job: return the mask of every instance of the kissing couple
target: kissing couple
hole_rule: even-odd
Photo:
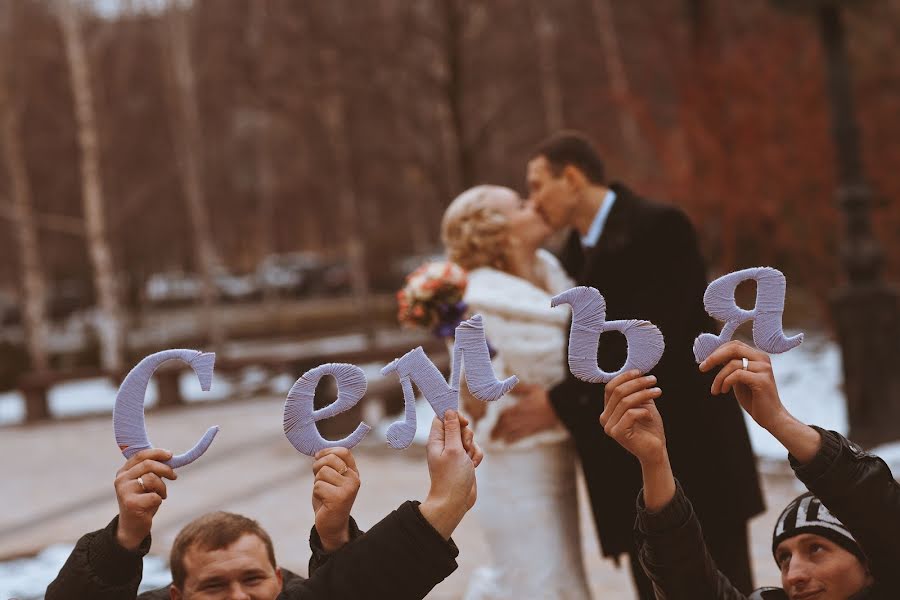
[[[640,463],[604,433],[599,418],[603,410],[604,386],[577,381],[567,367],[568,307],[550,308],[551,297],[579,284],[598,288],[607,302],[607,319],[643,319],[656,324],[666,336],[666,353],[652,373],[667,393],[656,402],[665,423],[672,470],[691,498],[716,565],[738,589],[748,593],[754,588],[748,549],[747,521],[765,508],[747,431],[738,403],[710,396],[711,376],[698,371],[691,348],[695,337],[715,328],[702,303],[707,284],[706,268],[692,223],[679,207],[642,198],[622,184],[607,182],[603,163],[591,142],[578,132],[559,132],[534,149],[526,169],[528,198],[501,186],[479,185],[464,192],[450,203],[442,219],[442,236],[448,259],[469,271],[464,299],[472,312],[482,314],[486,336],[497,352],[492,364],[498,378],[516,375],[521,382],[510,394],[488,405],[472,398],[463,385],[461,409],[472,423],[486,457],[479,474],[479,501],[475,508],[492,554],[492,564],[475,571],[465,596],[466,600],[511,598],[584,599],[591,596],[583,561],[576,487],[577,463],[581,465],[602,553],[617,562],[627,554],[637,599],[654,599],[653,587],[639,564],[632,532],[641,482]],[[598,365],[608,372],[620,369],[627,351],[621,336],[602,336],[598,348]],[[554,233],[570,231],[559,258],[541,248]]]

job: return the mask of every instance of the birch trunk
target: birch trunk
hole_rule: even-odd
[[[168,5],[164,30],[168,39],[163,41],[167,63],[164,67],[171,72],[174,85],[171,99],[173,119],[172,128],[174,152],[180,173],[180,180],[188,211],[194,246],[194,251],[201,282],[201,322],[208,341],[216,349],[225,341],[223,327],[216,313],[217,292],[215,274],[221,264],[212,237],[203,181],[202,137],[199,111],[196,94],[196,81],[190,52],[189,17],[190,13],[179,7],[177,2],[172,1]]]
[[[99,313],[97,320],[98,335],[100,343],[102,368],[112,372],[120,372],[123,366],[124,336],[122,310],[117,291],[113,261],[107,230],[101,176],[99,153],[99,140],[91,84],[90,72],[81,29],[80,16],[73,0],[59,0],[58,6],[75,107],[75,115],[80,156],[81,189],[87,245],[92,266]]]
[[[49,366],[47,342],[46,303],[46,280],[41,260],[37,226],[35,221],[30,184],[28,178],[20,130],[19,109],[11,74],[13,44],[7,39],[11,28],[10,4],[6,5],[6,14],[0,16],[0,33],[3,37],[3,46],[0,50],[0,129],[5,167],[9,177],[12,206],[12,221],[17,234],[23,290],[22,299],[26,346],[32,371],[46,371]]]

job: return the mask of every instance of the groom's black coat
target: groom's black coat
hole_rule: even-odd
[[[620,184],[611,185],[617,197],[596,247],[583,249],[577,233],[572,234],[561,257],[564,267],[579,285],[596,287],[606,299],[607,320],[641,319],[653,322],[665,335],[665,354],[653,372],[664,395],[656,402],[664,422],[669,453],[675,474],[693,503],[705,530],[719,523],[742,522],[764,510],[752,451],[740,408],[732,395],[711,396],[712,374],[701,374],[693,357],[693,340],[702,332],[716,332],[714,323],[704,310],[702,299],[707,284],[704,264],[693,227],[686,215],[677,207],[642,199]],[[572,433],[582,464],[604,555],[616,555],[630,550],[636,513],[635,501],[642,484],[639,462],[605,433],[597,420],[603,409],[603,385],[583,383],[571,376],[550,391],[550,399],[558,415]],[[625,338],[617,334],[601,335],[597,363],[607,372],[618,370],[625,360]]]

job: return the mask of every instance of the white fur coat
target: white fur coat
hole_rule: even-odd
[[[538,250],[538,274],[544,288],[523,279],[486,266],[469,272],[468,284],[464,299],[472,314],[482,314],[487,341],[498,352],[493,361],[493,368],[499,379],[515,374],[522,383],[542,385],[549,389],[566,377],[566,344],[570,315],[568,306],[550,307],[551,297],[574,286],[557,259],[546,250]],[[516,401],[515,394],[509,394],[497,401],[488,403],[486,414],[476,423],[475,432],[480,445],[498,447],[532,447],[536,445],[560,442],[567,439],[568,435],[562,425],[521,440],[511,445],[490,439],[490,434],[502,410]]]

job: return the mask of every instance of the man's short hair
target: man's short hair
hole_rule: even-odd
[[[174,585],[179,589],[183,589],[186,576],[184,558],[189,549],[194,546],[207,551],[226,548],[246,534],[252,534],[261,539],[265,545],[270,563],[276,569],[276,564],[273,545],[271,539],[267,533],[255,520],[233,513],[218,511],[206,514],[189,523],[178,533],[173,544],[170,555],[170,567]]]
[[[565,167],[570,165],[579,169],[591,183],[604,186],[606,182],[604,165],[590,139],[582,133],[575,131],[560,131],[545,140],[535,148],[532,154],[532,158],[543,156],[548,161],[551,171],[555,177],[559,177]]]

